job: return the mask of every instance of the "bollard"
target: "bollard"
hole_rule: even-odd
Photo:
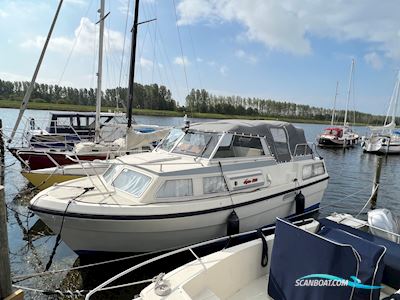
[[[383,156],[377,156],[378,160],[377,161],[374,179],[371,197],[371,209],[375,209],[376,207],[378,192],[380,180],[381,171],[383,162]]]

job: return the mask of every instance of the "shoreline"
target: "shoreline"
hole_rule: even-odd
[[[238,115],[230,115],[215,113],[199,113],[197,112],[193,113],[181,111],[155,110],[147,109],[133,109],[134,114],[148,116],[173,117],[182,117],[186,114],[190,117],[194,118],[213,119],[241,119],[264,120],[275,120],[284,121],[292,123],[298,123],[321,124],[330,125],[329,121],[306,119],[298,119],[281,117],[277,118],[259,115],[258,116],[244,115],[245,116]],[[29,102],[27,109],[36,110],[46,110],[69,111],[90,112],[94,112],[96,108],[95,106],[91,106],[70,104],[63,104],[39,102]],[[0,108],[19,109],[22,101],[16,100],[10,100],[0,99]],[[118,110],[114,107],[102,107],[102,112],[111,112]],[[354,126],[366,126],[369,124],[359,123],[355,123]],[[118,111],[124,112],[123,108]],[[340,126],[339,124],[334,126]]]

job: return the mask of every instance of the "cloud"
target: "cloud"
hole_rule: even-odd
[[[141,67],[148,70],[152,68],[153,66],[153,61],[149,60],[145,58],[141,57],[140,59],[140,63]]]
[[[229,70],[227,66],[223,65],[224,66],[220,66],[219,71],[223,76],[226,76],[228,71]]]
[[[66,3],[80,5],[84,5],[88,3],[84,0],[65,0]]]
[[[182,65],[183,67],[183,65],[187,66],[190,65],[191,61],[190,63],[189,59],[185,56],[181,57],[176,57],[175,56],[174,63],[178,65]]]
[[[74,30],[74,37],[61,36],[52,38],[49,43],[49,50],[63,53],[67,52],[69,53],[74,46],[74,52],[85,54],[92,54],[97,40],[98,34],[97,25],[89,20],[88,18],[81,18],[79,26]],[[120,32],[107,29],[104,33],[104,38],[105,44],[110,46],[109,51],[121,51],[123,46],[123,36]],[[37,48],[41,49],[43,47],[45,40],[45,36],[37,36],[33,39],[27,40],[20,44],[22,48]]]
[[[398,16],[398,12],[400,8],[400,2],[396,0],[382,1],[378,3],[373,0],[356,1],[338,0],[326,1],[296,0],[182,0],[177,8],[180,17],[179,24],[184,25],[196,23],[234,22],[240,24],[244,31],[237,35],[244,35],[250,41],[260,42],[268,49],[286,52],[298,55],[306,55],[312,53],[312,38],[330,38],[340,41],[356,40],[366,42],[374,47],[371,51],[379,51],[388,57],[400,60],[400,34]]]
[[[0,18],[5,18],[9,16],[9,14],[5,11],[1,9],[0,10]]]
[[[251,54],[246,53],[244,50],[240,49],[235,51],[235,56],[241,59],[246,62],[253,64],[255,64],[258,60],[259,59],[255,56]]]
[[[377,70],[382,69],[383,65],[383,63],[379,55],[375,52],[371,52],[364,55],[364,59],[368,65],[369,64],[373,68]]]

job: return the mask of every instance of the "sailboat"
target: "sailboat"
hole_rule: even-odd
[[[128,99],[129,101],[127,124],[111,124],[107,127],[112,128],[114,138],[110,141],[110,132],[106,132],[106,126],[102,127],[101,120],[102,75],[104,20],[108,16],[104,14],[105,0],[101,0],[101,6],[99,10],[100,18],[98,66],[97,77],[96,111],[95,115],[94,142],[88,141],[83,141],[75,144],[73,149],[67,145],[63,148],[59,147],[33,147],[33,144],[26,147],[9,147],[10,152],[20,161],[24,169],[31,171],[46,168],[59,167],[65,165],[76,164],[78,160],[87,161],[110,159],[123,155],[133,153],[152,150],[157,142],[158,142],[168,134],[170,128],[153,125],[145,125],[133,124],[132,115],[132,99]],[[107,141],[102,139],[102,133],[109,138]],[[14,129],[14,131],[18,126],[20,119],[19,117]],[[29,100],[29,95],[23,103],[23,104]],[[23,111],[21,107],[20,116]],[[131,95],[134,92],[130,91]]]
[[[349,84],[346,107],[343,126],[334,126],[335,112],[336,99],[338,94],[338,84],[337,82],[335,97],[333,113],[332,112],[331,127],[325,128],[323,133],[317,137],[318,146],[322,147],[341,148],[345,148],[352,147],[357,144],[359,139],[359,135],[352,130],[347,121],[349,103],[350,101],[351,90],[353,85],[353,81],[355,61],[353,58],[351,65]]]
[[[383,126],[373,126],[369,127],[371,133],[369,137],[363,140],[361,145],[364,152],[383,154],[400,154],[400,131],[396,129],[396,114],[398,105],[400,84],[400,73],[399,71],[397,78],[390,102],[389,108]],[[387,123],[390,115],[391,117],[390,121],[391,122]]]

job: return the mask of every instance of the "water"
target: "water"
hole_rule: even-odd
[[[36,216],[31,216],[26,206],[33,194],[17,194],[26,187],[26,181],[20,174],[20,166],[8,152],[6,158],[6,172],[5,185],[6,201],[9,208],[8,222],[9,228],[10,255],[13,275],[29,274],[44,271],[55,243],[55,236],[44,233],[40,235],[27,234],[29,229],[37,220]],[[353,214],[357,214],[363,206],[371,193],[373,177],[378,156],[363,153],[360,147],[347,150],[318,149],[319,153],[325,160],[330,177],[329,184],[321,204],[323,208],[321,212],[324,215],[334,212],[347,212]],[[43,289],[90,289],[110,277],[132,265],[137,261],[130,260],[119,264],[114,264],[83,271],[73,271],[56,274],[49,276],[22,281],[20,285]],[[399,190],[400,164],[400,156],[390,156],[384,157],[378,201],[378,207],[385,207],[400,216]],[[50,270],[62,269],[85,264],[65,244],[61,243],[57,248]],[[182,125],[183,118],[140,116],[134,116],[138,123],[166,125]],[[5,129],[5,134],[9,134],[18,114],[18,109],[0,109],[0,115]],[[313,141],[326,125],[308,124],[296,124],[304,129],[308,141]],[[48,118],[48,111],[27,110],[25,117],[34,117],[37,121]],[[49,299],[41,294],[28,292],[25,299]],[[115,299],[130,298],[137,289],[122,294],[117,293]],[[191,258],[181,256],[176,262],[171,261],[171,267]],[[353,128],[360,134],[365,134],[368,130],[364,127]],[[101,293],[97,298],[110,299],[114,294],[107,294]],[[142,272],[134,278],[144,279],[149,277],[146,272]],[[160,265],[160,271],[166,271],[166,265]],[[103,259],[99,257],[95,257],[96,262]],[[158,273],[150,272],[151,276]],[[191,121],[202,121],[199,119]]]

